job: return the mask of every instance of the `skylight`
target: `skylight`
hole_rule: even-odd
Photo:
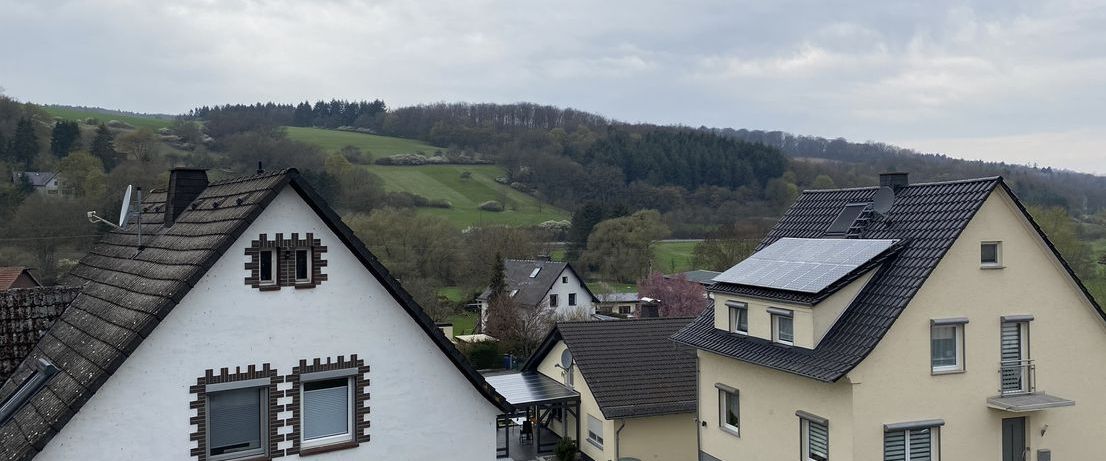
[[[530,278],[534,278],[537,276],[541,269],[541,267],[536,267],[538,268],[533,269],[529,276]]]
[[[520,291],[516,289],[514,290],[512,290],[509,295],[511,297],[513,297]]]

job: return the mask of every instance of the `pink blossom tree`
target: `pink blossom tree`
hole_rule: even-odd
[[[705,288],[701,284],[689,281],[682,274],[672,278],[667,278],[659,272],[653,272],[638,282],[639,292],[639,298],[652,298],[660,301],[659,312],[660,317],[685,317],[699,315],[705,308],[708,301]]]

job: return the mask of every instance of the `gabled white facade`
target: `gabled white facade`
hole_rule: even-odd
[[[545,293],[541,303],[535,306],[521,306],[525,308],[536,308],[550,311],[551,316],[558,319],[583,319],[590,318],[596,311],[596,306],[591,293],[586,287],[585,282],[577,276],[575,272],[566,265],[561,271],[552,285]],[[489,304],[487,299],[479,299],[481,329],[486,323]],[[507,295],[513,295],[514,289],[508,288]],[[552,305],[551,300],[556,298],[556,305]]]
[[[496,437],[495,419],[500,410],[483,397],[393,297],[290,185],[285,188],[163,321],[35,458],[43,460],[111,459],[122,460],[197,459],[189,453],[198,444],[189,437],[198,428],[189,421],[198,412],[189,406],[196,396],[189,390],[207,370],[269,364],[281,375],[288,375],[301,360],[328,359],[355,354],[369,366],[369,441],[352,448],[313,455],[312,460],[486,460],[494,458]],[[245,249],[262,234],[311,232],[328,248],[325,254],[327,280],[311,289],[286,287],[273,291],[262,291],[245,284]],[[288,397],[276,403],[289,406],[277,415],[282,422],[292,418],[297,410]],[[281,427],[280,436],[289,431]]]

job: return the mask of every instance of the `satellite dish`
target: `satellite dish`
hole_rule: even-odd
[[[128,185],[124,195],[123,202],[121,208],[118,224],[120,228],[126,226],[131,204],[132,191],[133,187],[130,185]]]
[[[872,210],[881,215],[884,215],[890,211],[895,197],[894,189],[885,186],[880,188],[875,195],[872,205]]]
[[[573,358],[571,352],[566,348],[561,355],[561,365],[563,369],[570,369],[573,363]]]

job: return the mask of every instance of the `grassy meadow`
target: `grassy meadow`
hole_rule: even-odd
[[[68,120],[72,120],[83,121],[89,118],[94,118],[104,123],[113,120],[117,120],[125,122],[138,128],[149,128],[155,130],[170,126],[170,121],[160,119],[118,114],[107,114],[90,111],[86,111],[64,108],[53,106],[43,106],[47,113],[53,116]]]

